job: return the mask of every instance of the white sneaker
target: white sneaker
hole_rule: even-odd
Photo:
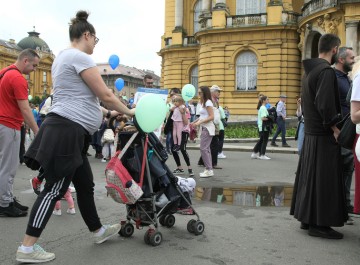
[[[221,153],[219,153],[217,157],[220,159],[225,159],[226,157],[223,153],[222,151]]]
[[[68,208],[67,211],[68,214],[74,215],[76,213],[75,208]]]
[[[117,234],[121,228],[121,225],[119,224],[116,224],[112,225],[105,225],[103,226],[105,229],[104,233],[100,236],[94,236],[96,245],[97,244],[100,244],[104,242],[110,238],[111,237]]]
[[[259,158],[258,154],[256,153],[252,153],[251,155],[251,159],[255,159]]]
[[[47,252],[43,249],[37,244],[34,244],[33,248],[34,252],[26,253],[22,251],[21,247],[18,248],[16,255],[16,261],[23,263],[41,263],[50,261],[56,258],[54,253]]]
[[[103,158],[101,161],[101,162],[106,163],[107,162],[106,158]]]
[[[198,175],[200,175],[200,178],[205,178],[209,177],[214,176],[213,170],[206,170]]]
[[[73,186],[69,186],[70,191],[71,193],[75,193],[76,191],[74,187]]]
[[[269,160],[272,158],[267,157],[269,156],[263,155],[261,156],[257,159],[264,160]]]
[[[61,209],[55,209],[53,212],[54,215],[61,216],[62,214]]]

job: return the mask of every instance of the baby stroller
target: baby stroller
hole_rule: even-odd
[[[169,228],[175,225],[175,214],[180,203],[188,205],[192,210],[197,219],[191,219],[187,225],[187,230],[191,233],[198,235],[202,234],[205,227],[198,214],[193,207],[189,195],[183,192],[177,183],[177,177],[173,175],[171,171],[165,163],[168,157],[164,147],[154,133],[148,133],[141,132],[139,128],[136,132],[121,132],[119,135],[120,146],[122,151],[120,159],[124,167],[128,171],[135,182],[142,188],[143,194],[135,203],[126,203],[126,220],[121,220],[121,228],[119,235],[125,237],[130,237],[134,233],[135,227],[139,229],[145,226],[149,227],[144,236],[145,243],[153,246],[157,246],[161,244],[163,238],[162,234],[159,230],[159,224]]]

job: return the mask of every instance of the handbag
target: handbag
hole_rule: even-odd
[[[223,123],[224,128],[228,126],[228,124],[225,118],[221,119],[222,125]]]
[[[115,137],[114,133],[112,129],[106,129],[103,134],[101,141],[102,143],[109,142],[113,142],[115,141]]]
[[[139,133],[135,133],[130,139],[128,143],[122,151],[118,151],[111,159],[106,168],[105,172],[107,185],[106,186],[107,192],[113,200],[119,203],[128,204],[133,204],[143,195],[142,184],[142,177],[139,184],[135,182],[127,170],[122,163],[121,160],[122,155],[125,153],[131,143],[137,135]],[[119,157],[120,152],[121,152],[121,156]]]
[[[349,112],[343,119],[343,120],[338,123],[337,126],[340,130],[340,133],[337,140],[340,145],[344,148],[351,150],[352,150],[354,143],[356,135],[356,125],[352,122],[351,117]]]

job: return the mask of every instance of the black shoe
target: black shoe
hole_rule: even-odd
[[[13,199],[13,204],[14,206],[22,211],[28,211],[29,207],[25,206],[20,204],[18,200],[17,200],[15,196]]]
[[[175,174],[183,174],[184,172],[184,170],[179,168],[176,169],[172,172]]]
[[[275,142],[271,142],[271,144],[269,145],[277,147],[278,146]]]
[[[309,230],[309,224],[308,224],[301,222],[300,229],[307,230]]]
[[[14,206],[12,202],[8,207],[0,207],[0,216],[3,217],[23,217],[27,215],[27,213],[26,211],[22,211]]]
[[[320,237],[330,239],[341,239],[343,238],[343,234],[334,230],[330,227],[316,226],[311,226],[313,225],[309,226],[308,234],[311,236],[316,237]]]
[[[192,169],[188,169],[188,172],[190,177],[194,176],[194,173]]]
[[[281,145],[283,146],[281,147],[292,147],[286,143]]]
[[[347,208],[347,212],[351,214],[354,213],[354,206],[352,205],[348,205]]]

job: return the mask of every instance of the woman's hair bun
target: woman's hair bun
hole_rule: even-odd
[[[89,15],[89,13],[85,11],[81,10],[77,12],[76,17],[71,20],[72,24],[75,24],[77,22],[81,22],[79,21],[86,22],[87,22],[87,19]]]

